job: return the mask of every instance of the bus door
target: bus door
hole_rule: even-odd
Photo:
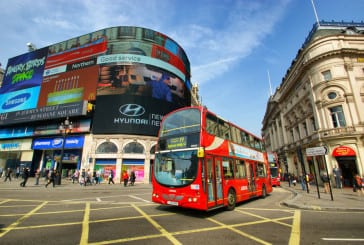
[[[208,201],[208,208],[211,208],[223,204],[222,185],[222,178],[221,173],[222,175],[221,166],[221,158],[215,158],[215,159],[209,156],[206,156],[206,177],[205,175],[207,185],[208,185],[207,191]]]
[[[248,187],[249,193],[254,195],[256,195],[252,193],[255,193],[256,189],[255,177],[254,164],[253,162],[247,162],[247,166],[246,164],[247,169],[248,185]]]

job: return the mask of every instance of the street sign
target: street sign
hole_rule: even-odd
[[[326,155],[327,153],[327,148],[325,146],[322,146],[318,147],[306,148],[306,155],[309,156],[313,156]]]

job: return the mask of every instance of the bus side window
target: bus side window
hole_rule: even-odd
[[[245,169],[246,171],[245,162],[242,160],[238,162],[236,166],[236,178],[246,178],[246,173]]]
[[[255,166],[257,167],[256,170],[256,176],[259,177],[266,177],[266,174],[265,165],[261,163],[259,163]]]
[[[233,169],[234,171],[234,166],[233,162],[234,163],[232,159],[224,159],[223,162],[223,169],[224,177],[225,179],[229,179],[234,178],[234,174]]]

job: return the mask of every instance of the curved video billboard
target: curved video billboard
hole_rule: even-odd
[[[190,105],[191,99],[190,64],[184,51],[175,41],[163,34],[152,30],[139,27],[122,26],[104,29],[90,33],[9,59],[3,86],[0,90],[0,98],[7,103],[0,106],[0,125],[12,124],[20,120],[16,120],[18,116],[30,115],[27,121],[53,119],[59,117],[85,115],[84,101],[91,101],[95,106],[92,131],[96,134],[104,134],[115,133],[128,134],[157,135],[162,117],[171,110]],[[73,109],[73,113],[61,110],[66,104],[78,108],[77,112]],[[37,117],[32,117],[32,113],[37,113]]]

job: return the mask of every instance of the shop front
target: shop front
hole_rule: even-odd
[[[12,169],[13,173],[17,173],[16,172],[18,168],[19,173],[24,167],[30,168],[32,174],[34,170],[32,163],[33,152],[31,148],[31,139],[15,139],[11,140],[5,140],[0,142],[0,168],[4,171],[8,168]]]
[[[37,168],[44,172],[50,169],[58,169],[58,164],[62,164],[62,177],[70,177],[77,168],[79,170],[82,156],[82,150],[84,143],[84,135],[70,135],[64,138],[60,137],[36,138],[33,141],[32,148],[34,151],[34,161],[39,163],[38,164]]]
[[[342,182],[344,187],[351,187],[353,183],[353,179],[354,175],[358,173],[356,153],[353,149],[347,146],[340,146],[335,148],[334,148],[332,152],[332,156],[336,158],[338,165],[342,172]]]
[[[94,171],[98,172],[100,183],[108,183],[108,181],[110,174],[112,174],[115,181],[116,171],[116,160],[115,158],[105,159],[97,158],[99,159],[95,159],[95,166]]]
[[[130,173],[133,171],[134,171],[136,178],[136,182],[143,182],[144,180],[144,159],[123,159],[122,164],[122,169],[121,174],[125,171],[127,171],[130,177]],[[120,177],[121,179],[121,176]]]

